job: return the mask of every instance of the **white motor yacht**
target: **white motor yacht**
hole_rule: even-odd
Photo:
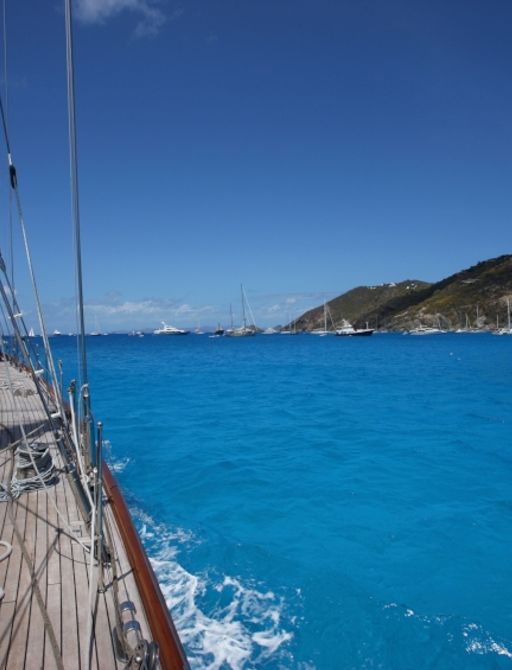
[[[169,325],[162,321],[162,328],[159,328],[153,331],[155,335],[187,335],[190,331],[177,328],[171,325]]]

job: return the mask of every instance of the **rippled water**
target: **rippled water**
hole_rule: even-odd
[[[379,334],[367,339],[265,336],[237,339],[189,335],[182,338],[108,336],[88,340],[95,414],[105,422],[113,461],[194,668],[225,669],[471,669],[512,668],[512,585],[510,564],[512,531],[511,446],[512,338],[483,335],[446,335],[423,337]],[[70,375],[75,359],[72,339],[60,338],[54,344]]]

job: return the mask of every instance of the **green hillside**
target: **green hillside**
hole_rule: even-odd
[[[503,327],[507,321],[507,298],[512,298],[512,255],[505,255],[500,257],[481,262],[432,285],[430,295],[421,302],[409,309],[396,312],[388,323],[388,327],[395,329],[402,329],[421,324],[427,325],[440,325],[444,328],[452,330],[465,327],[467,321],[470,327],[484,329],[495,329],[497,322]]]
[[[363,286],[355,288],[327,303],[328,311],[328,327],[332,327],[331,318],[335,326],[340,326],[345,319],[357,327],[362,327],[368,321],[371,326],[381,325],[380,317],[385,314],[388,305],[395,305],[394,309],[399,308],[403,309],[412,304],[416,304],[418,300],[431,285],[418,280],[407,280],[397,284],[393,283],[376,286]],[[303,314],[295,323],[297,329],[310,330],[324,327],[324,309],[322,305]]]
[[[417,280],[411,280],[371,287],[357,287],[327,303],[330,328],[332,323],[338,327],[344,318],[356,327],[362,327],[367,323],[372,327],[384,330],[405,330],[422,325],[440,326],[451,331],[468,325],[473,328],[492,329],[496,327],[497,319],[500,326],[507,325],[507,298],[512,298],[512,255],[505,255],[479,263],[433,284]],[[295,323],[297,329],[310,330],[323,327],[324,319],[324,306],[320,305],[302,315]]]

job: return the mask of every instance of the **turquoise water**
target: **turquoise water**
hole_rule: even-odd
[[[225,669],[471,669],[512,668],[512,584],[510,564],[512,531],[511,448],[512,338],[483,335],[447,335],[415,337],[388,334],[364,338],[258,336],[244,339],[197,336],[174,338],[112,336],[88,339],[95,417],[104,421],[114,466],[157,572],[193,668]],[[76,359],[71,338],[54,339],[56,357],[63,359],[68,377]]]

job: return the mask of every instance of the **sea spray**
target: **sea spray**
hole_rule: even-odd
[[[144,543],[181,639],[186,648],[191,667],[200,670],[220,670],[224,668],[239,670],[249,667],[264,667],[269,660],[276,661],[278,656],[285,658],[290,655],[284,647],[293,639],[293,634],[282,620],[286,602],[270,590],[261,590],[254,584],[245,583],[243,579],[226,575],[219,577],[215,568],[200,575],[191,574],[178,561],[180,547],[193,545],[199,541],[191,533],[178,528],[172,530],[163,524],[158,524],[146,513],[134,507],[131,511],[137,523],[140,536]],[[209,610],[205,608],[207,593],[215,594],[214,598],[208,598]]]

